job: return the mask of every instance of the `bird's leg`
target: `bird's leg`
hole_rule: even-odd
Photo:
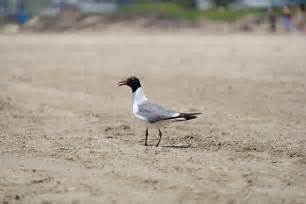
[[[162,134],[161,130],[159,129],[158,128],[159,132],[159,139],[157,144],[155,145],[158,146],[159,146],[161,140]]]
[[[148,146],[147,142],[148,136],[148,128],[146,128],[145,135],[145,146]]]

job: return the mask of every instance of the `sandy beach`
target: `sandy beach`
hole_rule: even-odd
[[[191,33],[160,33],[151,34],[90,33],[74,34],[28,34],[0,35],[0,203],[6,204],[17,203],[45,203],[198,203],[306,203],[306,37],[295,35],[253,35],[243,34],[221,35]],[[147,96],[166,107],[185,112],[203,112],[198,119],[174,124],[163,130],[164,135],[160,147],[144,146],[144,127],[133,118],[131,106],[132,102],[131,90],[126,87],[118,87],[117,82],[131,75],[139,76]],[[158,139],[158,132],[150,130],[149,144],[155,144]]]

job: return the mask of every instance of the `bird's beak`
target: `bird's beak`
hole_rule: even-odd
[[[127,81],[120,81],[119,83],[118,81],[118,86],[120,86],[127,85]]]

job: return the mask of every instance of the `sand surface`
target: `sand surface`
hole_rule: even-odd
[[[193,33],[173,34],[115,34],[56,34],[0,35],[0,203],[45,203],[264,203],[306,203],[306,40],[303,36],[235,35],[201,35]],[[160,147],[144,146],[144,127],[133,119],[131,108],[131,91],[126,87],[117,87],[117,82],[130,75],[139,76],[148,97],[168,107],[182,111],[199,111],[204,113],[198,119],[174,124],[163,130],[164,135]],[[149,144],[156,144],[158,137],[157,130],[150,130]]]

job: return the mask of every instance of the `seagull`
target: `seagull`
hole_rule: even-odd
[[[132,89],[133,97],[133,103],[132,107],[134,116],[144,123],[146,128],[145,131],[145,146],[148,146],[147,140],[148,138],[148,131],[149,127],[157,127],[159,134],[159,138],[158,142],[155,146],[159,146],[161,140],[162,134],[160,128],[163,123],[167,121],[182,121],[189,120],[197,118],[197,115],[202,114],[198,112],[194,113],[185,113],[169,110],[151,101],[145,96],[144,91],[138,78],[133,76],[123,81],[118,82],[118,86],[122,86],[124,85],[128,86]]]

